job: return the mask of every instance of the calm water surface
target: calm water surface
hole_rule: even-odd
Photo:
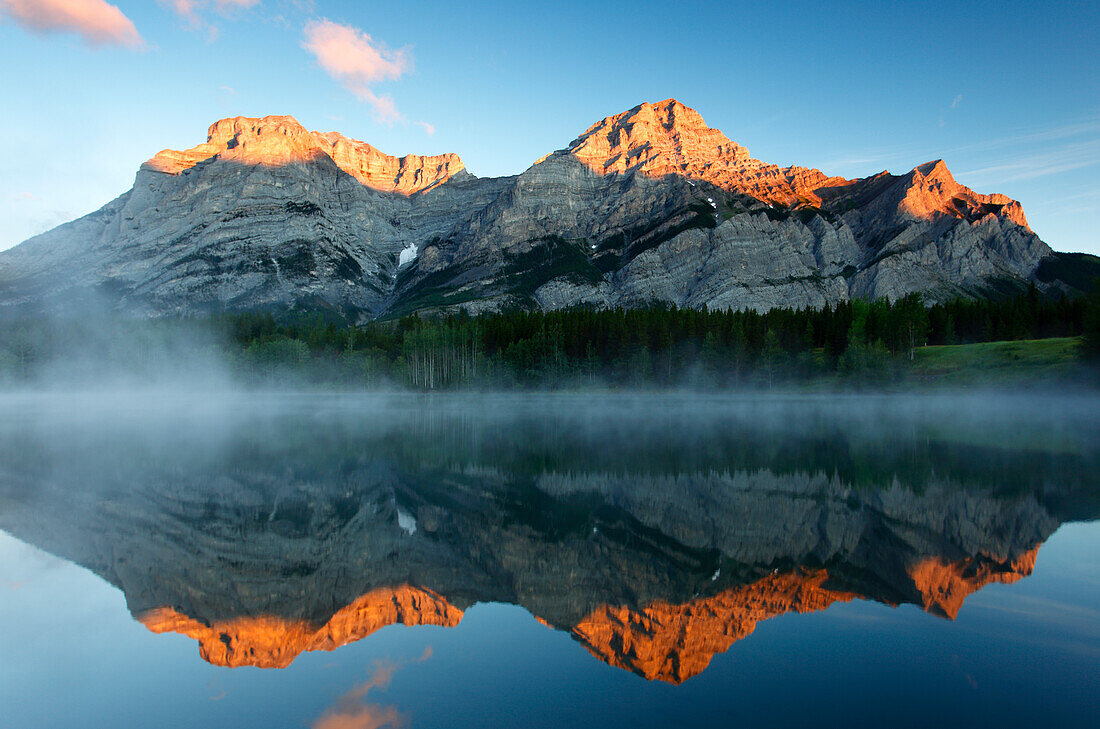
[[[312,727],[319,728],[515,726],[1083,726],[1094,722],[1100,698],[1100,398],[1079,396],[763,397],[712,396],[451,396],[227,395],[192,397],[147,393],[141,396],[0,395],[0,727]]]

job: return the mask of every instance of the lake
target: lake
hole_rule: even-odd
[[[1094,722],[1100,700],[1100,397],[1074,394],[807,395],[579,394],[462,395],[241,393],[185,394],[148,391],[98,394],[14,393],[0,396],[0,725],[7,727],[297,727],[363,729],[382,727],[561,726],[1081,726]]]

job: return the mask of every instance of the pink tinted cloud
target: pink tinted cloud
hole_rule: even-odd
[[[225,17],[235,10],[242,10],[251,8],[259,4],[261,0],[161,0],[161,3],[167,5],[193,29],[206,29],[212,39],[217,36],[218,28],[204,19],[203,14],[208,10],[212,9],[219,15]]]
[[[405,719],[394,706],[387,706],[355,704],[341,709],[331,711],[327,713],[312,725],[313,729],[381,729],[385,727],[397,728],[405,726]]]
[[[412,69],[412,58],[406,49],[391,51],[382,44],[376,42],[367,34],[353,27],[323,19],[312,21],[305,26],[302,47],[314,55],[323,69],[357,96],[370,104],[378,121],[389,124],[403,119],[390,97],[377,95],[370,87],[376,82],[397,79]]]
[[[371,691],[388,687],[398,666],[389,662],[377,662],[372,676],[366,681],[356,686],[338,699],[336,703],[311,724],[311,729],[381,729],[386,726],[395,729],[406,725],[406,718],[393,706],[383,706],[376,704],[368,704],[363,701]]]
[[[162,0],[162,2],[167,4],[179,15],[186,20],[193,26],[197,26],[201,24],[201,19],[198,13],[199,3],[195,0]]]
[[[144,48],[144,42],[133,23],[115,6],[103,0],[0,0],[0,12],[27,28],[40,33],[59,32],[75,32],[87,43],[94,46],[115,45],[136,49]]]

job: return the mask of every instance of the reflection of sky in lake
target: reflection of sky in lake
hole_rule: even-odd
[[[194,642],[180,635],[153,635],[129,616],[121,593],[83,569],[49,556],[6,535],[0,536],[0,699],[7,727],[226,726],[253,727],[346,726],[373,726],[368,719],[404,717],[409,726],[660,726],[672,723],[726,725],[730,723],[799,724],[808,719],[825,726],[886,722],[900,726],[952,725],[1047,726],[1085,724],[1100,706],[1096,685],[1100,641],[1096,605],[1100,604],[1100,531],[1095,524],[1066,524],[1042,547],[1034,575],[1011,585],[990,585],[971,596],[955,622],[927,615],[914,606],[890,607],[864,601],[836,604],[821,613],[782,616],[759,623],[754,633],[714,659],[707,671],[678,687],[646,680],[596,661],[564,632],[548,630],[520,607],[484,603],[469,610],[457,628],[392,626],[333,652],[304,653],[287,670],[222,669],[199,660]],[[362,690],[381,671],[393,671],[390,683]],[[333,723],[338,713],[350,723]]]
[[[283,670],[220,667],[201,660],[195,639],[174,633],[153,634],[130,614],[135,605],[157,604],[174,590],[194,587],[199,608],[254,573],[229,569],[226,585],[207,573],[209,595],[180,579],[165,561],[185,552],[163,551],[139,566],[161,571],[164,582],[135,580],[126,595],[91,572],[0,532],[0,727],[306,727],[352,729],[371,727],[764,725],[769,726],[1072,726],[1088,724],[1099,709],[1100,634],[1100,522],[1070,522],[1040,545],[1034,573],[1010,584],[988,583],[967,597],[955,621],[939,618],[910,603],[896,608],[861,598],[801,614],[778,611],[680,685],[650,680],[600,661],[566,631],[548,628],[520,605],[481,601],[468,608],[456,628],[392,625],[333,651],[305,651]],[[636,542],[663,525],[693,540],[699,515],[687,509],[689,500],[716,497],[727,481],[709,474],[737,456],[807,503],[837,501],[824,514],[856,524],[880,500],[900,499],[903,509],[942,508],[945,520],[982,511],[1035,516],[1036,524],[1049,524],[1048,502],[1086,519],[1095,512],[1094,485],[1063,493],[1054,487],[1031,491],[999,479],[1017,468],[1039,484],[1071,468],[1095,441],[1033,426],[1051,434],[1048,454],[1021,456],[1012,448],[998,450],[987,432],[929,438],[930,423],[852,438],[833,432],[830,417],[817,413],[823,427],[797,424],[799,448],[769,450],[769,439],[787,430],[780,417],[762,437],[727,429],[721,437],[696,434],[668,446],[661,429],[614,422],[620,433],[638,435],[618,448],[596,448],[605,424],[573,420],[516,433],[505,423],[482,433],[412,418],[411,439],[348,427],[305,436],[270,425],[238,432],[158,427],[121,429],[140,457],[87,470],[60,463],[65,453],[92,454],[117,441],[77,422],[72,440],[42,439],[32,424],[0,431],[22,437],[20,448],[0,445],[14,476],[45,485],[53,474],[115,474],[121,483],[150,473],[167,483],[109,493],[104,503],[56,504],[64,479],[46,489],[52,508],[36,510],[25,483],[0,490],[9,521],[37,540],[65,546],[68,531],[97,538],[87,557],[109,572],[127,545],[144,543],[95,531],[178,518],[177,500],[227,462],[247,465],[244,485],[286,472],[315,479],[303,492],[320,503],[344,493],[331,481],[344,461],[356,463],[366,444],[388,459],[389,469],[361,468],[364,502],[381,506],[350,543],[361,547],[386,527],[395,551],[423,569],[446,551],[418,553],[407,545],[446,542],[439,515],[427,508],[438,475],[470,486],[450,516],[479,549],[586,556],[589,549],[618,549],[616,569],[645,562],[658,595],[668,566],[687,553],[657,540],[640,549]],[[951,491],[860,488],[836,497],[834,485],[807,486],[802,474],[821,462],[877,484],[882,457],[891,458],[885,470],[943,479],[947,465],[993,495],[955,506]],[[707,589],[714,567],[707,560],[692,567],[700,575],[665,596],[674,603],[690,601],[692,589]],[[976,521],[978,543],[1010,541],[1011,521]],[[764,507],[757,529],[786,502],[774,497],[713,502],[732,508]],[[469,593],[497,587],[473,561],[464,564]],[[545,518],[525,512],[517,493],[532,495],[531,483],[541,484]],[[600,534],[572,507],[598,498]],[[606,512],[612,500],[656,526],[630,526],[621,512]],[[682,497],[665,501],[664,473],[682,480]],[[846,585],[862,586],[870,574],[849,560]],[[209,537],[199,522],[181,536],[183,547]],[[273,546],[333,537],[289,532]],[[554,607],[553,595],[529,594],[516,602]],[[889,558],[889,539],[866,540],[860,544]],[[618,582],[597,583],[594,599],[615,594]],[[224,503],[215,512],[220,527],[236,525]],[[736,588],[736,559],[720,572]],[[631,501],[630,488],[644,491],[653,502]],[[780,548],[764,537],[752,549]],[[730,525],[715,519],[715,540]],[[533,588],[567,584],[527,580]],[[488,504],[501,510],[478,522]],[[242,487],[226,500],[253,494]],[[103,507],[94,518],[78,510]],[[142,589],[167,590],[150,599]],[[181,471],[194,478],[170,482]],[[687,517],[668,517],[680,506]]]

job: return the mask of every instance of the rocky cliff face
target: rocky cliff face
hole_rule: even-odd
[[[843,580],[831,580],[827,568],[799,568],[791,572],[771,574],[749,584],[732,587],[717,594],[677,605],[658,600],[638,610],[619,605],[604,605],[574,625],[570,633],[600,660],[650,679],[678,684],[704,671],[713,657],[753,632],[758,622],[783,614],[815,612],[826,609],[835,602],[846,602],[867,596],[843,588]],[[923,609],[954,620],[966,597],[990,583],[1011,583],[1031,574],[1039,547],[1001,563],[985,559],[964,559],[950,564],[933,557],[912,566],[913,585],[919,593]]]
[[[178,632],[197,640],[202,658],[220,665],[282,667],[304,651],[333,649],[391,624],[455,626],[467,606],[480,601],[519,604],[548,626],[567,632],[600,659],[650,679],[681,683],[773,615],[823,610],[837,600],[868,599],[891,605],[913,604],[937,616],[954,618],[967,596],[990,582],[1010,582],[1032,572],[1037,549],[1065,520],[1096,517],[1094,428],[1076,428],[1051,451],[1006,447],[999,435],[953,449],[936,446],[944,423],[900,426],[874,414],[869,433],[828,437],[841,419],[829,410],[817,426],[811,412],[772,423],[755,416],[713,419],[694,407],[684,428],[661,418],[579,416],[539,407],[534,426],[513,413],[494,420],[433,408],[420,419],[399,409],[374,418],[315,412],[281,422],[220,417],[216,422],[87,416],[94,427],[74,427],[67,411],[59,423],[38,416],[0,421],[0,530],[86,567],[123,591],[131,614],[154,632]]]
[[[1000,195],[982,196],[956,183],[942,162],[928,163],[899,178],[886,173],[862,180],[846,180],[811,169],[771,165],[752,158],[748,151],[705,123],[698,113],[674,100],[644,105],[597,123],[566,148],[548,156],[518,177],[505,193],[445,240],[426,247],[413,274],[399,281],[397,308],[534,306],[556,308],[584,302],[605,306],[635,306],[658,300],[689,307],[768,309],[777,306],[818,306],[856,296],[896,298],[918,290],[934,301],[1015,287],[1032,278],[1050,249],[1029,229],[1019,204]]]
[[[714,656],[750,634],[758,622],[778,615],[823,610],[837,600],[870,599],[893,605],[908,603],[953,619],[967,596],[991,581],[1009,582],[1031,573],[1037,547],[1060,523],[1031,500],[898,492],[893,499],[921,520],[899,522],[847,487],[800,475],[777,479],[784,494],[751,491],[710,512],[709,522],[730,535],[705,550],[674,538],[692,529],[692,511],[672,512],[657,505],[620,507],[606,494],[581,500],[558,496],[544,500],[540,529],[526,517],[510,479],[449,475],[440,490],[415,488],[416,476],[377,468],[348,475],[326,474],[292,489],[266,486],[278,481],[266,471],[237,471],[233,482],[221,479],[218,496],[190,477],[83,505],[76,514],[51,497],[26,508],[7,499],[0,525],[12,534],[90,568],[123,590],[133,616],[155,633],[176,632],[196,639],[203,659],[224,666],[286,667],[303,651],[332,650],[391,624],[455,626],[473,601],[521,604],[548,626],[567,631],[599,659],[650,679],[679,683],[703,671]],[[727,478],[679,478],[676,489],[688,499],[721,504]],[[592,528],[574,530],[569,523],[580,504],[593,505]],[[639,489],[667,492],[663,480],[634,475]],[[787,532],[788,523],[806,520],[824,525],[814,533]],[[968,535],[928,532],[923,521],[946,523]],[[406,509],[417,530],[403,529],[399,511]],[[453,501],[448,509],[437,506],[445,491]]]
[[[258,119],[225,119],[211,126],[207,142],[184,152],[164,150],[145,163],[138,172],[133,189],[95,213],[30,240],[0,256],[0,300],[9,306],[81,311],[89,302],[147,315],[179,314],[193,311],[302,308],[331,309],[355,319],[381,311],[392,288],[404,249],[449,230],[457,219],[491,200],[505,180],[480,181],[466,172],[457,156],[394,158],[340,135],[308,132],[289,116]]]
[[[902,174],[847,180],[812,169],[766,164],[704,122],[697,112],[672,99],[638,107],[596,123],[567,147],[545,157],[516,178],[477,179],[455,155],[395,157],[335,133],[308,132],[289,116],[224,119],[211,126],[206,142],[186,151],[163,150],[141,166],[132,189],[100,210],[0,253],[0,307],[7,309],[76,309],[93,297],[106,305],[151,316],[201,310],[328,308],[355,320],[420,310],[564,307],[582,303],[629,306],[661,301],[692,307],[732,308],[821,305],[854,297],[898,297],[917,290],[933,300],[1011,290],[1036,279],[1044,288],[1073,288],[1038,269],[1056,255],[1030,230],[1020,204],[1003,196],[978,194],[957,183],[940,160]]]
[[[762,202],[792,206],[808,200],[820,202],[814,191],[828,184],[846,184],[844,178],[829,178],[820,171],[798,167],[782,168],[753,159],[747,149],[731,141],[719,130],[708,127],[699,113],[670,98],[657,104],[646,104],[596,123],[558,155],[571,155],[599,174],[624,174],[639,172],[653,179],[672,175],[711,183],[725,190],[749,195]]]
[[[381,192],[409,195],[436,187],[465,168],[457,155],[451,154],[429,157],[410,155],[400,158],[391,157],[362,142],[347,138],[336,132],[322,133],[308,132],[290,116],[271,116],[260,119],[238,117],[220,120],[208,129],[207,142],[185,151],[164,150],[142,165],[142,169],[176,176],[202,163],[216,158],[245,166],[267,166],[278,167],[290,164],[315,162],[325,164],[326,156],[341,170],[358,180],[362,185]]]
[[[263,668],[285,668],[303,651],[331,650],[366,637],[380,628],[395,624],[455,627],[462,618],[462,612],[432,592],[402,585],[373,590],[341,608],[321,626],[299,618],[289,619],[274,615],[249,615],[203,623],[180,613],[170,606],[154,608],[135,616],[143,625],[154,633],[172,632],[186,635],[198,641],[203,659],[213,664],[230,667],[251,666]]]

